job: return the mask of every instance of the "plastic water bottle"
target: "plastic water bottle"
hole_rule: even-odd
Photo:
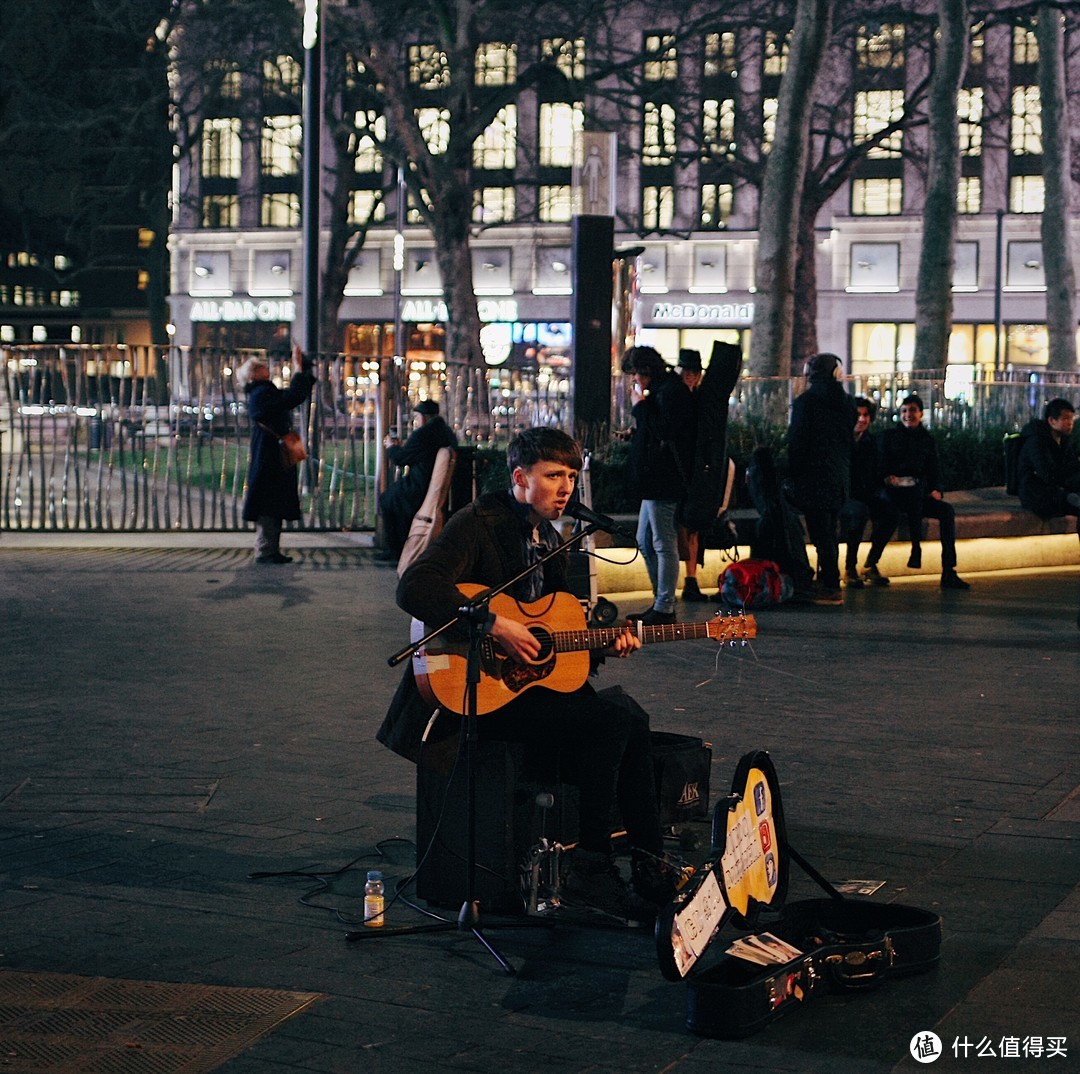
[[[364,890],[364,925],[368,927],[380,927],[384,926],[385,894],[383,875],[382,871],[375,870],[367,872],[367,880]]]

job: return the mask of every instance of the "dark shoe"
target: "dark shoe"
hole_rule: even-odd
[[[279,552],[264,556],[260,556],[256,558],[256,563],[263,564],[284,564],[292,562],[292,557],[283,554]]]
[[[634,613],[626,617],[630,623],[639,622],[646,626],[653,625],[665,625],[677,623],[675,612],[669,613],[658,612],[655,608],[651,608],[641,613]]]
[[[844,601],[842,591],[838,588],[819,586],[815,586],[811,593],[810,602],[816,605],[843,605]]]
[[[684,583],[684,587],[681,594],[681,600],[689,602],[704,602],[709,599],[700,589],[696,577],[687,577]]]
[[[971,588],[970,584],[958,576],[955,570],[947,570],[941,575],[940,586],[943,589],[958,590],[967,590]]]
[[[612,856],[604,853],[577,849],[571,853],[569,867],[562,885],[563,904],[571,908],[582,906],[606,915],[632,927],[651,924],[656,915],[656,905],[648,902],[630,888],[623,878]]]
[[[854,568],[845,572],[844,584],[849,588],[860,588],[864,587],[864,581]]]
[[[921,568],[922,562],[921,551],[921,547],[913,547],[911,551],[907,565],[910,568],[917,569]]]
[[[887,586],[891,583],[889,578],[881,574],[876,565],[868,565],[863,572],[863,579],[872,586]]]

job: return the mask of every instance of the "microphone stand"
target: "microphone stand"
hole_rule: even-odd
[[[466,896],[455,922],[442,920],[434,924],[375,929],[367,928],[346,933],[346,940],[353,941],[375,936],[400,935],[456,929],[471,932],[509,975],[516,974],[514,968],[485,936],[481,928],[479,901],[475,898],[476,848],[476,793],[475,766],[477,741],[477,687],[481,679],[481,657],[484,640],[490,629],[490,601],[554,557],[603,527],[594,522],[590,522],[504,583],[481,592],[459,608],[458,615],[387,659],[392,668],[414,655],[433,639],[459,622],[468,625],[469,633],[466,667],[466,689],[464,706],[466,802]],[[511,922],[501,926],[514,928],[542,924],[538,922]]]

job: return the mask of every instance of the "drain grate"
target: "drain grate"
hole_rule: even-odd
[[[0,1072],[7,1074],[207,1074],[281,1022],[321,999],[321,994],[85,977],[58,974],[0,971]]]

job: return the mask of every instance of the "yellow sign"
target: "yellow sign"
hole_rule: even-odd
[[[739,803],[728,812],[725,849],[720,863],[727,902],[739,913],[745,915],[751,898],[760,903],[769,904],[776,890],[779,877],[776,827],[773,817],[772,795],[768,779],[761,769],[753,767],[749,770]]]

